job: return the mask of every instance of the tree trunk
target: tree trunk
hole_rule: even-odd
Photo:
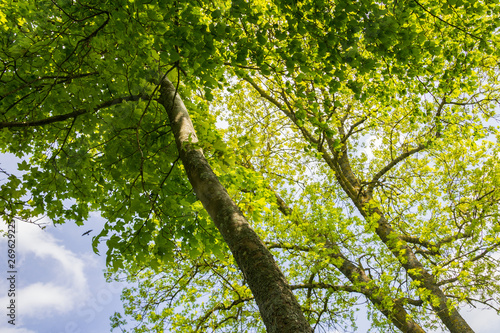
[[[269,251],[252,228],[211,169],[203,154],[202,150],[194,147],[198,140],[188,113],[180,97],[171,82],[165,78],[161,83],[158,101],[167,111],[180,156],[193,189],[212,219],[230,249],[254,296],[267,331],[271,333],[288,333],[313,332],[286,280]]]

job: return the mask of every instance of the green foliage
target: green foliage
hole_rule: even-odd
[[[498,215],[500,171],[497,127],[499,52],[498,24],[500,8],[497,1],[312,1],[87,1],[25,1],[0,4],[0,150],[24,158],[18,169],[25,172],[22,177],[8,176],[0,186],[0,215],[27,219],[45,214],[56,223],[85,223],[91,211],[98,211],[108,221],[93,246],[106,239],[108,269],[116,276],[124,276],[138,285],[124,291],[125,314],[138,323],[136,332],[163,331],[263,331],[252,296],[225,245],[193,191],[181,165],[166,112],[156,101],[159,81],[167,72],[188,108],[205,155],[228,192],[269,247],[293,288],[309,321],[319,330],[355,327],[355,307],[367,299],[374,331],[394,329],[394,308],[399,305],[425,330],[444,326],[436,311],[440,300],[422,280],[424,268],[446,293],[450,311],[467,303],[499,308],[498,249],[500,242]],[[408,251],[413,253],[423,269],[408,266]],[[341,269],[349,263],[360,270],[351,276]],[[124,319],[116,313],[111,326],[119,328]],[[392,230],[384,235],[382,217],[386,218]],[[215,128],[224,119],[228,128]]]

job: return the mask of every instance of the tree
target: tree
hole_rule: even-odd
[[[498,4],[488,1],[438,3],[433,1],[357,2],[298,1],[254,2],[235,0],[231,2],[92,1],[39,3],[27,1],[0,5],[2,37],[1,149],[30,159],[18,167],[27,172],[22,180],[11,175],[1,189],[3,216],[27,219],[45,213],[58,224],[70,219],[83,224],[91,210],[99,210],[108,222],[94,244],[107,237],[109,271],[142,281],[138,288],[125,291],[126,312],[139,321],[138,331],[163,330],[165,321],[173,331],[226,331],[262,329],[251,302],[254,298],[268,332],[300,332],[353,324],[353,309],[361,296],[368,301],[373,326],[383,331],[392,326],[404,332],[420,332],[442,326],[452,332],[473,332],[457,310],[468,302],[498,308],[498,263],[495,257],[500,242],[498,221],[498,148],[487,140],[496,140],[497,128],[490,123],[498,103]],[[226,131],[217,130],[214,123],[225,115],[230,125]],[[115,315],[114,326],[121,324],[121,315]]]

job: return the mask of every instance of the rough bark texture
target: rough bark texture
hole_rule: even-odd
[[[181,99],[172,84],[167,78],[161,82],[159,102],[167,111],[180,156],[193,189],[209,214],[229,247],[253,294],[268,332],[273,333],[288,333],[313,332],[303,313],[286,280],[269,251],[249,224],[209,166],[201,150],[195,148],[194,144],[198,141],[188,113]]]
[[[370,192],[362,189],[359,185],[359,181],[354,175],[351,169],[346,150],[341,158],[337,158],[338,163],[332,162],[338,166],[337,179],[365,219],[370,219],[378,217],[375,230],[376,233],[382,241],[399,261],[413,281],[421,281],[421,285],[431,293],[431,298],[437,299],[439,302],[430,300],[431,305],[436,314],[451,333],[475,333],[472,329],[460,314],[456,308],[447,305],[448,299],[437,283],[435,276],[428,272],[418,259],[413,251],[401,237],[393,228],[390,223],[385,217],[383,212],[377,207],[373,207],[369,202],[373,199]],[[396,238],[399,242],[395,242]]]
[[[421,282],[423,287],[431,292],[431,296],[439,301],[439,303],[431,302],[432,307],[436,314],[451,333],[475,333],[472,329],[460,314],[456,308],[447,305],[448,299],[437,283],[435,277],[427,271],[418,259],[413,251],[401,237],[401,235],[394,230],[390,223],[385,217],[383,212],[377,207],[373,207],[369,204],[372,199],[371,191],[363,190],[359,183],[350,166],[347,152],[345,148],[341,155],[334,158],[330,157],[325,149],[323,157],[327,163],[336,173],[337,180],[347,194],[351,199],[365,219],[370,219],[378,215],[377,225],[375,229],[376,233],[382,241],[399,261],[411,278],[415,281]],[[421,147],[419,146],[414,152],[420,151]],[[397,238],[400,242],[394,242]]]
[[[451,333],[474,333],[472,329],[460,314],[456,308],[447,305],[448,299],[437,283],[435,277],[426,270],[413,251],[395,230],[378,207],[373,207],[369,202],[373,199],[371,190],[363,190],[359,181],[352,171],[349,161],[348,152],[345,146],[343,152],[335,158],[338,168],[337,179],[341,182],[359,211],[367,220],[379,216],[375,230],[379,237],[398,260],[412,279],[420,282],[424,288],[431,292],[431,297],[440,301],[438,302],[432,301],[430,302],[434,311]],[[374,180],[378,180],[381,176],[409,156],[424,149],[426,145],[419,145],[419,146],[401,155],[392,161],[378,173],[375,175]],[[342,127],[339,130],[342,137],[346,137]],[[441,111],[444,101],[439,107]],[[344,179],[339,178],[340,175],[344,175]],[[435,136],[437,137],[441,136],[439,132]],[[397,238],[400,242],[394,242]]]
[[[440,301],[438,303],[433,301],[430,302],[434,311],[451,333],[475,333],[472,329],[460,314],[456,308],[447,305],[448,299],[437,283],[435,277],[427,271],[418,259],[413,251],[393,228],[390,223],[385,217],[383,212],[377,207],[373,207],[369,204],[372,199],[371,193],[361,188],[358,180],[354,175],[351,169],[346,150],[340,158],[329,160],[324,157],[326,162],[330,165],[338,166],[336,175],[339,182],[363,216],[367,219],[378,218],[375,230],[376,233],[382,241],[400,262],[412,280],[421,282],[423,287],[432,293],[430,296]],[[400,242],[394,242],[397,238]]]

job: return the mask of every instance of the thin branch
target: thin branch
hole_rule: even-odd
[[[471,260],[472,262],[480,259],[487,255],[488,253],[497,248],[500,246],[500,242],[498,242],[490,246],[481,253],[472,259]]]
[[[86,73],[68,76],[45,76],[34,79],[28,82],[27,82],[19,87],[4,94],[0,96],[0,100],[12,94],[29,86],[38,81],[49,80],[61,80],[57,82],[54,84],[58,84],[67,82],[72,80],[98,74],[97,72],[93,72],[91,73]]]
[[[363,117],[362,119],[350,126],[350,128],[347,134],[344,135],[341,141],[343,143],[345,143],[351,135],[363,130],[364,128],[359,129],[355,131],[353,130],[357,127],[363,123],[367,120],[367,117]]]
[[[425,149],[432,139],[430,139],[424,144],[420,144],[416,147],[403,153],[391,161],[376,174],[369,183],[369,185],[367,189],[367,193],[371,196],[373,191],[374,186],[378,183],[379,179],[382,177],[394,167],[399,163],[408,157],[417,153]],[[443,109],[446,104],[446,97],[444,97],[438,107],[435,118],[438,122],[441,115]],[[442,136],[439,128],[433,138],[438,138]]]
[[[250,84],[261,96],[269,101],[276,106],[281,110],[289,117],[292,115],[287,111],[286,110],[285,106],[275,99],[268,94],[261,88],[252,80],[249,78],[244,78],[244,80]]]
[[[429,242],[428,241],[420,240],[419,237],[412,236],[406,235],[401,235],[400,238],[402,240],[409,243],[416,244],[423,246],[429,249],[436,246],[436,245]]]
[[[207,312],[204,316],[200,318],[197,326],[195,330],[195,332],[197,332],[201,326],[214,312],[219,311],[225,311],[229,310],[233,307],[241,303],[243,303],[254,299],[254,297],[244,297],[246,298],[241,298],[237,300],[235,300],[230,304],[227,306],[223,305],[225,304],[218,305],[213,308]]]
[[[245,69],[256,70],[260,70],[260,68],[259,67],[247,66],[237,64],[233,64],[228,62],[225,62],[224,65],[229,66]]]
[[[424,303],[421,299],[417,300],[404,297],[406,298],[400,298],[395,300],[395,303],[400,304],[408,304],[416,306],[422,306]]]
[[[415,148],[403,153],[394,159],[388,164],[379,171],[372,179],[369,183],[369,185],[367,189],[367,191],[370,195],[373,191],[374,185],[378,183],[379,179],[382,177],[394,167],[399,163],[408,157],[417,153],[421,151],[426,148],[426,145],[420,144]]]
[[[449,279],[443,280],[437,283],[438,286],[440,286],[458,281],[458,277],[453,277],[455,278],[451,278]]]
[[[494,306],[487,302],[492,301],[494,301],[495,300],[491,298],[483,301],[484,300],[480,300],[473,298],[469,297],[465,297],[466,301],[474,307],[477,307],[472,303],[479,303],[491,308],[498,312],[500,312],[500,308]],[[446,296],[450,298],[462,299],[461,298],[461,297],[453,295],[447,294]]]

